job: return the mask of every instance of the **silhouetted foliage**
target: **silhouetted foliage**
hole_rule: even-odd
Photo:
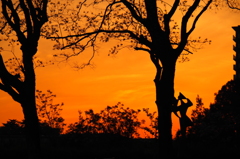
[[[71,135],[86,134],[84,136],[92,136],[87,134],[109,134],[109,138],[110,137],[115,137],[119,136],[129,138],[158,138],[157,127],[158,120],[157,119],[156,112],[151,113],[148,108],[143,108],[143,112],[146,114],[146,118],[139,120],[139,114],[142,110],[136,110],[128,108],[130,107],[125,108],[120,102],[113,106],[107,106],[105,109],[100,111],[100,113],[96,113],[91,109],[85,112],[85,117],[80,110],[79,113],[79,121],[68,126],[68,130],[66,132],[67,135]],[[56,95],[52,95],[52,93],[49,89],[47,94],[43,94],[42,91],[37,90],[37,103],[42,105],[37,105],[38,110],[38,114],[41,114],[40,121],[40,134],[45,137],[58,136],[62,133],[65,125],[62,120],[58,121],[59,118],[64,120],[59,113],[62,109],[60,108],[63,104],[53,104],[52,102]],[[16,134],[16,132],[20,132],[17,134],[22,134],[23,129],[25,126],[24,120],[20,121],[14,119],[10,119],[5,123],[3,123],[3,127],[0,127],[0,134]],[[49,118],[45,116],[49,113],[50,115],[52,111],[57,111],[55,115],[57,120],[51,119],[52,125],[49,124]],[[140,136],[141,130],[145,133],[145,136]],[[148,119],[149,123],[145,124]],[[108,135],[100,135],[106,137]],[[47,110],[44,110],[46,106]]]
[[[221,142],[235,142],[239,141],[240,119],[240,95],[238,90],[237,92],[237,82],[232,80],[224,85],[215,95],[215,99],[214,103],[210,104],[210,108],[208,109],[203,107],[203,102],[202,104],[201,98],[197,97],[197,108],[193,110],[192,117],[193,122],[194,120],[194,124],[188,131],[188,138],[199,141],[212,142],[218,143]]]
[[[239,81],[231,80],[225,84],[217,94],[215,94],[215,101],[214,103],[210,105],[210,112],[214,114],[217,114],[219,117],[218,121],[221,122],[219,125],[222,124],[221,128],[217,128],[220,130],[218,130],[222,138],[235,137],[240,137],[240,100]]]
[[[67,125],[64,123],[64,119],[65,118],[61,117],[60,113],[62,110],[62,105],[63,107],[64,103],[59,104],[54,104],[53,101],[53,99],[57,96],[51,92],[53,91],[47,90],[46,94],[39,90],[36,90],[36,102],[38,115],[40,120],[41,124],[45,125],[45,127],[49,126],[47,127],[53,128],[59,131],[59,133],[62,133],[65,125]]]
[[[150,122],[149,126],[142,126],[141,128],[145,130],[146,132],[144,132],[146,136],[144,137],[147,138],[153,138],[157,139],[158,137],[158,119],[157,112],[149,112],[149,108],[143,108],[143,112],[145,112],[147,117],[148,119],[149,117]],[[150,133],[151,136],[147,135],[146,133],[147,132]],[[145,119],[144,122],[145,124]]]
[[[130,138],[139,137],[139,134],[137,130],[140,128],[141,123],[137,118],[140,111],[141,110],[135,110],[128,108],[124,108],[124,104],[118,103],[114,106],[108,106],[103,110],[100,111],[100,113],[96,113],[91,109],[87,111],[85,111],[85,117],[83,116],[81,111],[79,111],[79,121],[73,124],[69,124],[67,132],[69,134],[83,134],[87,133],[94,134],[98,133],[111,134],[116,134],[125,137]]]
[[[204,103],[202,101],[202,97],[201,99],[199,95],[197,95],[196,102],[196,109],[192,110],[191,118],[194,123],[195,123],[199,122],[197,121],[200,120],[205,116],[205,112],[206,108],[204,108]]]
[[[21,122],[15,119],[9,119],[6,123],[2,123],[3,125],[4,126],[0,127],[0,137],[1,135],[4,136],[10,136],[8,137],[15,136],[23,136],[24,134],[24,126],[23,122]]]
[[[25,135],[25,131],[24,126],[25,128],[25,124],[24,120],[20,121],[15,119],[10,119],[5,123],[1,123],[4,125],[0,127],[0,136],[11,138],[16,137],[14,136],[24,137]],[[56,128],[53,128],[49,126],[46,122],[40,122],[40,135],[43,137],[48,137],[59,136],[60,134],[60,129]]]

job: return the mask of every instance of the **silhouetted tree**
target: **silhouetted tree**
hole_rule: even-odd
[[[47,91],[46,93],[41,92],[43,91],[37,90],[36,91],[36,103],[38,116],[40,120],[41,124],[47,125],[50,127],[55,129],[59,131],[59,133],[62,133],[65,125],[67,125],[64,123],[64,119],[65,118],[61,117],[60,112],[62,111],[62,107],[64,104],[65,103],[57,104],[53,104],[53,99],[57,96],[53,94],[52,91],[48,90]]]
[[[196,44],[210,42],[206,39],[192,39],[188,37],[194,30],[199,19],[208,8],[213,1],[211,0],[204,1],[198,0],[191,2],[183,0],[175,0],[171,6],[166,1],[148,0],[143,1],[129,0],[98,0],[88,1],[84,0],[76,4],[76,9],[64,9],[68,12],[67,16],[60,15],[53,18],[57,24],[48,26],[51,32],[45,35],[51,38],[57,42],[55,49],[63,49],[68,48],[72,49],[73,54],[61,54],[66,58],[80,54],[85,48],[92,47],[93,51],[93,56],[97,48],[98,42],[107,42],[111,39],[116,39],[121,42],[110,50],[110,54],[116,54],[121,48],[128,47],[138,50],[146,51],[149,55],[152,62],[156,68],[156,75],[154,81],[156,88],[156,103],[158,110],[158,128],[161,156],[171,156],[172,144],[172,128],[171,111],[172,101],[174,94],[174,83],[175,67],[177,59],[181,56],[186,61],[185,55],[192,52],[192,50],[197,48]],[[173,16],[179,8],[182,16],[180,25],[173,21]],[[62,13],[62,7],[60,11],[55,10],[55,12]],[[83,7],[93,6],[93,8],[85,8]]]
[[[216,95],[215,93],[215,99],[214,103],[210,105],[210,112],[216,113],[220,113],[222,119],[228,128],[225,128],[224,131],[226,131],[226,135],[227,135],[229,131],[229,135],[238,135],[236,136],[240,137],[240,96],[239,85],[239,81],[232,80],[228,82],[223,86],[222,85],[221,91],[220,89]]]
[[[238,141],[240,136],[239,134],[240,126],[240,95],[237,89],[237,82],[232,80],[223,85],[220,91],[215,94],[215,101],[211,104],[209,109],[203,107],[201,100],[197,97],[197,108],[193,110],[192,117],[193,122],[194,120],[194,124],[188,131],[188,138],[199,141],[215,142],[231,142]]]
[[[26,136],[28,147],[28,154],[29,158],[36,159],[40,157],[40,152],[39,123],[38,118],[36,110],[35,91],[35,76],[33,58],[37,51],[38,41],[40,37],[41,27],[48,21],[47,12],[47,8],[48,0],[19,0],[15,1],[9,0],[1,0],[1,15],[0,32],[2,36],[0,40],[5,40],[11,43],[15,43],[20,44],[20,47],[22,54],[21,74],[13,74],[8,71],[5,65],[1,54],[0,57],[0,89],[4,91],[10,95],[15,101],[21,104],[23,111],[25,122]],[[2,51],[2,47],[0,50]]]
[[[114,134],[120,135],[124,137],[130,138],[139,137],[138,129],[140,128],[141,123],[138,119],[138,114],[141,110],[135,110],[128,108],[124,108],[124,104],[118,103],[114,106],[108,106],[103,110],[100,111],[100,113],[96,113],[91,109],[87,111],[85,111],[85,117],[83,116],[81,111],[79,111],[79,121],[73,124],[70,124],[67,131],[68,134],[83,134],[88,133],[95,134],[99,133]]]

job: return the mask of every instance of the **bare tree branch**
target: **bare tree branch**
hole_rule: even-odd
[[[0,53],[0,78],[2,82],[4,85],[8,85],[13,87],[19,92],[21,92],[23,84],[17,77],[18,76],[15,76],[9,73],[6,68],[3,61],[2,55]]]
[[[175,13],[180,2],[180,0],[175,0],[175,1],[169,13],[164,15],[164,22],[165,32],[168,34],[170,34],[170,26],[169,25],[171,24],[169,24],[172,17],[174,13]]]
[[[239,7],[235,7],[229,0],[226,0],[226,2],[229,8],[237,10],[240,10],[240,5]]]
[[[22,32],[21,33],[20,24],[20,19],[16,11],[13,6],[12,1],[10,1],[2,0],[2,12],[7,22],[13,29],[16,33],[19,38],[20,43],[21,42],[25,42],[22,40],[26,40],[26,38]],[[9,16],[7,10],[7,5],[8,7],[11,11],[12,13],[10,17]],[[12,15],[13,17],[14,23],[12,22],[11,17]]]
[[[15,99],[15,101],[20,103],[21,101],[21,97],[19,93],[18,95],[18,91],[17,93],[13,88],[8,85],[5,85],[0,82],[0,90],[2,90],[10,95],[13,99],[14,101]]]
[[[38,17],[36,13],[36,11],[37,9],[39,13],[40,12],[40,8],[34,8],[32,1],[33,0],[26,0],[27,2],[28,7],[28,11],[29,11],[31,15],[32,21],[33,24],[32,24],[34,27],[34,31],[36,31],[37,28],[35,28],[36,27],[38,27],[38,22],[39,22],[37,18]],[[40,2],[36,2],[34,3],[38,3]]]
[[[42,9],[41,13],[40,17],[41,15],[40,23],[41,21],[41,26],[46,22],[48,21],[47,8],[48,0],[42,0],[42,6],[41,11]]]
[[[181,41],[178,47],[177,46],[177,51],[178,49],[180,53],[183,49],[184,51],[185,45],[186,47],[187,40],[189,36],[194,30],[196,26],[197,21],[198,21],[201,16],[208,8],[212,2],[212,0],[209,0],[208,2],[198,14],[195,18],[192,25],[191,29],[187,32],[187,23],[194,10],[196,9],[199,4],[200,1],[198,1],[196,0],[192,6],[190,7],[188,11],[182,19],[181,37]]]
[[[138,47],[133,48],[136,50],[140,50],[145,51],[149,53],[151,52],[151,50],[144,48]]]
[[[31,32],[33,31],[32,26],[32,20],[31,22],[29,11],[24,1],[25,0],[19,0],[20,4],[21,7],[24,13],[25,18],[26,22],[27,30],[27,36],[29,37],[30,36],[31,37],[33,33]]]
[[[188,37],[187,30],[187,24],[189,20],[189,19],[192,15],[192,14],[196,9],[199,5],[200,1],[201,0],[195,0],[192,6],[190,6],[188,10],[185,15],[184,15],[182,19],[181,30],[181,41],[185,41],[184,42],[186,41]]]
[[[145,23],[145,21],[141,16],[140,12],[138,10],[135,6],[135,5],[131,3],[126,0],[122,0],[122,3],[128,8],[131,13],[132,16],[139,22],[143,24]]]
[[[201,16],[208,8],[212,2],[212,0],[209,0],[208,2],[201,11],[196,17],[194,20],[194,21],[190,30],[187,32],[188,36],[193,32],[196,26],[197,21],[198,21]]]
[[[70,35],[62,37],[47,37],[47,39],[64,39],[74,37],[82,37],[82,38],[78,40],[78,41],[68,45],[68,47],[69,47],[76,44],[78,42],[79,42],[84,39],[91,36],[92,35],[98,34],[101,33],[120,33],[125,34],[123,33],[129,34],[130,38],[131,36],[132,38],[137,40],[143,44],[149,47],[151,46],[151,42],[149,42],[146,38],[142,37],[138,37],[136,34],[129,30],[98,30],[96,31],[90,32],[82,34],[76,35]],[[66,48],[65,46],[64,48]]]

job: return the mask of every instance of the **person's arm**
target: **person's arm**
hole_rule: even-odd
[[[177,114],[177,111],[173,111],[174,114],[179,118],[181,117]]]
[[[187,104],[189,107],[193,105],[193,104],[187,97]]]
[[[174,100],[173,104],[172,105],[172,112],[179,118],[180,118],[178,114],[177,113],[179,110],[177,106],[178,102],[178,100]]]

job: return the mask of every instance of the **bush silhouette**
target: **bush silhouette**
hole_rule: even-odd
[[[141,123],[138,119],[138,115],[140,111],[141,110],[135,110],[128,108],[124,108],[124,104],[123,106],[120,102],[113,106],[108,106],[103,110],[100,111],[100,113],[96,113],[91,109],[87,111],[85,111],[85,118],[83,115],[81,111],[79,111],[79,121],[69,125],[68,128],[67,133],[70,134],[83,134],[87,133],[94,134],[98,133],[115,134],[125,137],[130,138],[139,137],[139,134],[137,130],[140,128]]]

